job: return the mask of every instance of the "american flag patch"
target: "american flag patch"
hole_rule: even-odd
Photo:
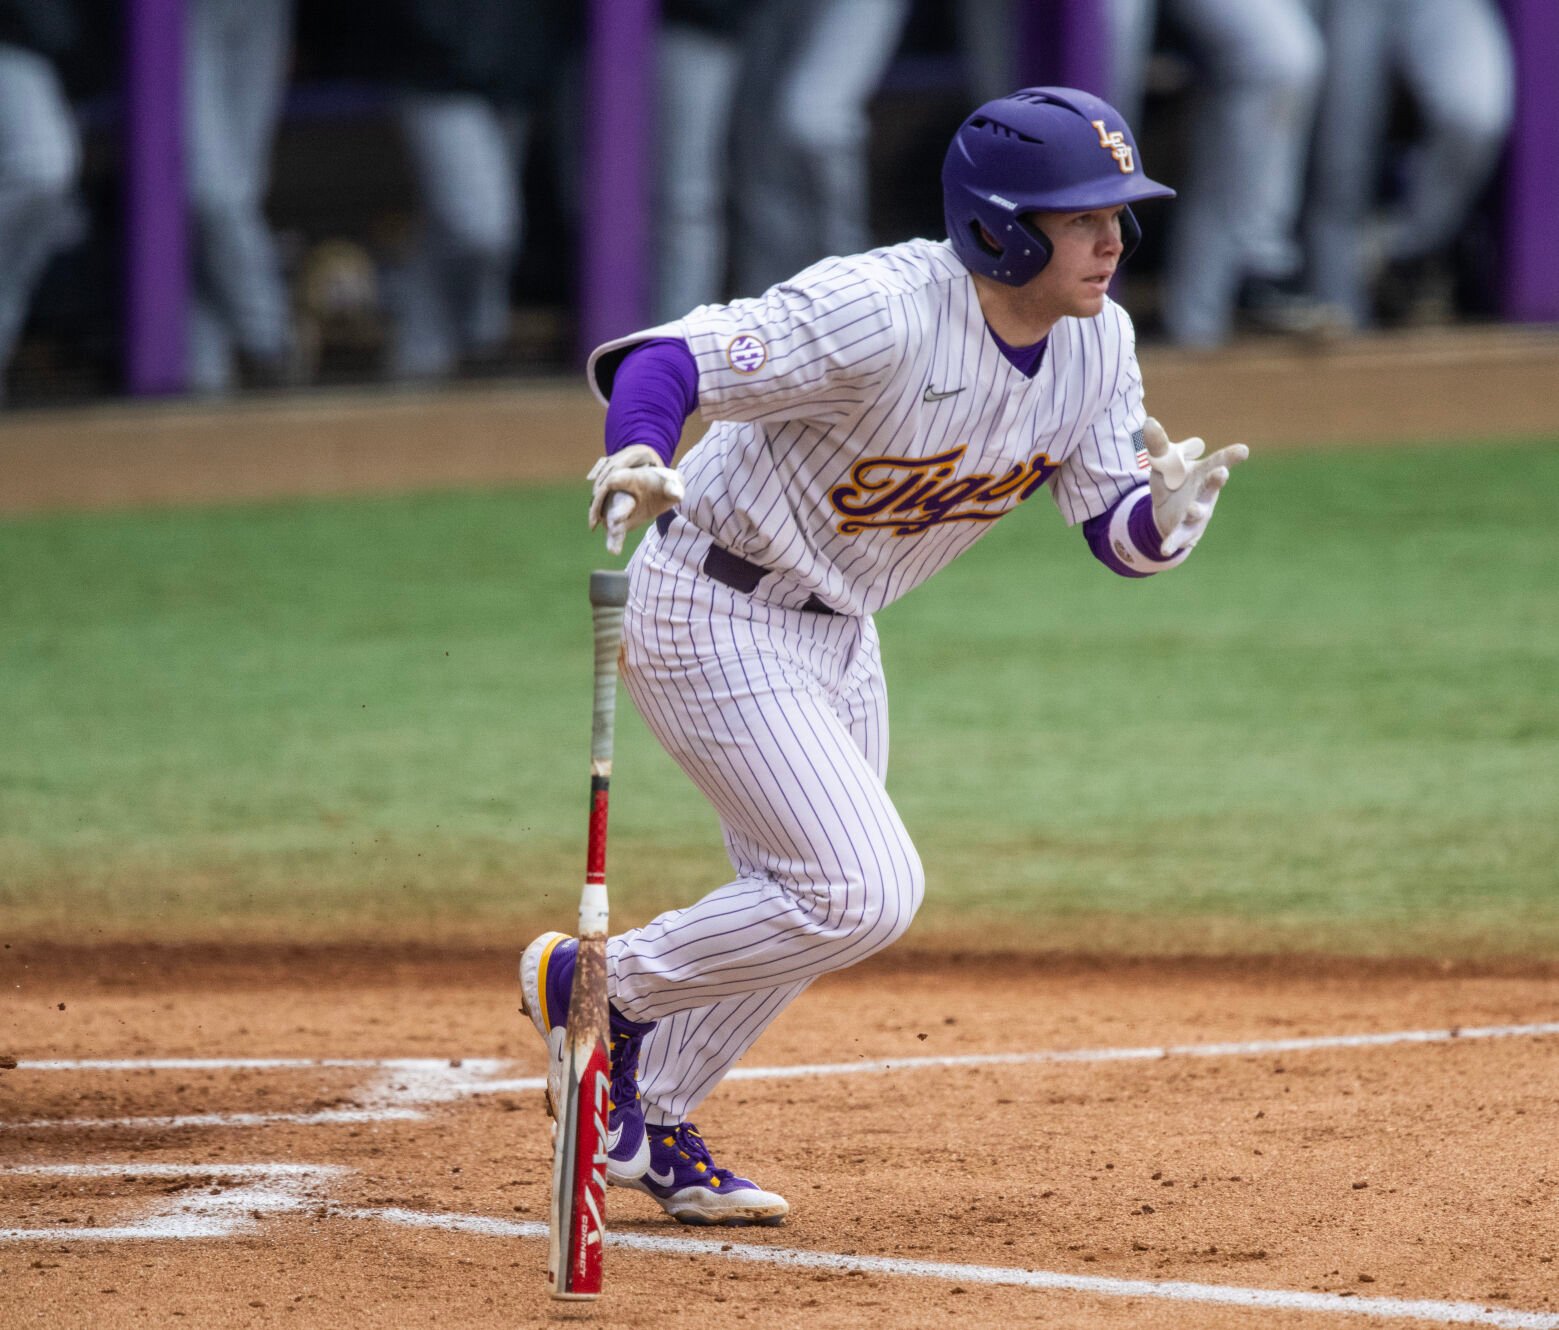
[[[1138,469],[1146,471],[1150,469],[1150,454],[1145,450],[1139,450],[1136,454],[1136,462]]]

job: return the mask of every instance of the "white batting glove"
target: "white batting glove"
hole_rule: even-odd
[[[1249,457],[1249,448],[1243,444],[1230,445],[1204,458],[1205,441],[1194,437],[1180,443],[1172,443],[1158,421],[1150,416],[1144,424],[1143,439],[1149,456],[1152,511],[1161,539],[1161,550],[1165,559],[1194,546],[1203,535],[1221,490],[1229,478],[1230,468]]]
[[[604,522],[606,527],[606,549],[613,554],[620,554],[628,530],[648,523],[680,502],[685,493],[684,481],[676,470],[664,465],[659,454],[648,445],[636,444],[597,460],[586,477],[594,486],[588,515],[590,529],[594,530]],[[618,495],[632,499],[632,505],[614,497],[608,504],[608,497]]]

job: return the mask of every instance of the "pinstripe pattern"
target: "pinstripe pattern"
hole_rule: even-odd
[[[592,356],[590,380],[600,394],[595,368],[603,355],[657,335],[682,338],[698,362],[701,413],[715,424],[679,465],[689,491],[680,513],[726,548],[779,574],[764,594],[796,606],[813,594],[845,614],[871,613],[909,591],[974,543],[1018,498],[962,504],[916,531],[896,534],[890,528],[849,529],[830,497],[850,484],[852,467],[866,458],[894,459],[875,474],[911,476],[916,463],[962,448],[940,481],[968,486],[974,476],[1000,477],[1044,454],[1055,466],[1047,484],[1069,525],[1102,513],[1141,481],[1132,435],[1142,427],[1145,412],[1130,320],[1113,302],[1092,320],[1063,319],[1052,332],[1041,368],[1031,380],[1007,361],[987,330],[971,278],[944,242],[914,241],[863,255],[824,261],[759,297],[696,309],[684,319],[607,344]],[[762,364],[754,370],[732,348],[762,346]],[[927,389],[952,395],[927,403]]]
[[[609,942],[608,961],[614,1003],[633,1020],[659,1020],[641,1054],[640,1084],[651,1118],[684,1119],[773,1018],[818,975],[855,963],[892,942],[907,928],[924,892],[920,861],[883,785],[887,756],[886,697],[875,628],[869,618],[807,614],[735,592],[697,571],[709,539],[681,522],[663,539],[652,529],[631,564],[633,588],[625,620],[624,679],[648,726],[714,806],[737,877],[687,909],[670,912]]]
[[[716,423],[680,464],[688,495],[664,535],[652,528],[633,557],[622,678],[651,730],[718,812],[735,878],[697,902],[609,940],[608,961],[612,1001],[632,1020],[658,1022],[643,1044],[639,1082],[650,1121],[684,1120],[780,1011],[817,976],[858,962],[903,935],[924,895],[921,862],[884,786],[888,731],[885,687],[872,613],[930,577],[1044,483],[1069,524],[1103,513],[1141,483],[1134,438],[1144,419],[1130,320],[1111,302],[1093,320],[1062,319],[1032,380],[1012,366],[988,333],[970,277],[946,244],[916,241],[852,258],[827,260],[755,299],[697,309],[683,320],[601,347],[592,359],[591,380],[603,354],[658,335],[686,340],[698,364],[701,413]],[[712,542],[769,570],[751,596],[733,590],[700,571]],[[799,609],[814,595],[840,613],[824,616]]]

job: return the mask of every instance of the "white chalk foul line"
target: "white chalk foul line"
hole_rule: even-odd
[[[149,1117],[48,1119],[0,1123],[0,1131],[26,1129],[141,1130],[225,1126],[253,1127],[270,1124],[331,1125],[421,1118],[419,1106],[493,1093],[528,1093],[544,1088],[545,1077],[497,1078],[506,1063],[497,1059],[277,1059],[148,1059],[19,1061],[17,1071],[141,1070],[304,1069],[324,1067],[371,1069],[381,1073],[363,1107],[307,1113],[214,1113]],[[1175,1058],[1243,1057],[1337,1049],[1357,1049],[1559,1035],[1559,1022],[1548,1022],[1233,1042],[934,1056],[732,1069],[727,1080],[783,1079],[875,1074],[934,1069],[1156,1061]]]
[[[788,1268],[860,1273],[1063,1292],[1110,1298],[1128,1298],[1426,1321],[1439,1324],[1492,1326],[1507,1330],[1559,1330],[1559,1316],[1459,1302],[1415,1299],[1363,1298],[1335,1294],[1172,1281],[1134,1280],[1058,1272],[810,1251],[772,1246],[610,1231],[607,1245],[625,1250],[661,1254],[708,1256]],[[325,1188],[349,1170],[340,1166],[287,1164],[126,1164],[21,1165],[0,1170],[0,1176],[135,1178],[184,1178],[232,1181],[233,1187],[191,1192],[132,1223],[114,1226],[0,1229],[0,1242],[59,1242],[212,1239],[255,1230],[261,1218],[321,1205]],[[325,1216],[503,1238],[546,1239],[547,1225],[467,1214],[439,1214],[394,1207],[326,1207]]]
[[[393,1059],[238,1059],[103,1059],[19,1062],[17,1069],[48,1071],[128,1071],[311,1070],[320,1068],[370,1070],[379,1074],[360,1094],[360,1103],[352,1107],[299,1112],[220,1112],[112,1118],[74,1118],[0,1122],[0,1131],[53,1129],[142,1131],[282,1125],[329,1126],[419,1120],[424,1117],[423,1106],[457,1100],[479,1092],[508,1064],[492,1058],[454,1059],[406,1058]],[[538,1089],[545,1078],[536,1078]]]
[[[724,1080],[807,1078],[955,1068],[1153,1061],[1182,1057],[1234,1057],[1323,1050],[1367,1048],[1409,1044],[1430,1044],[1517,1037],[1537,1037],[1559,1034],[1559,1022],[1387,1032],[1372,1034],[1322,1036],[1256,1041],[980,1054],[931,1056],[731,1069]],[[544,1087],[544,1077],[491,1081],[472,1089],[470,1093],[521,1092]]]
[[[1559,1034],[1559,1022],[1533,1024],[1473,1027],[1219,1043],[938,1056],[765,1068],[734,1068],[725,1079],[761,1079],[842,1075],[940,1068],[1146,1061],[1183,1057],[1232,1057],[1321,1050],[1367,1048],[1406,1044],[1428,1044],[1511,1037],[1534,1037]]]
[[[320,1204],[323,1190],[331,1181],[351,1170],[339,1166],[284,1164],[220,1165],[181,1164],[167,1165],[126,1163],[89,1165],[75,1164],[13,1166],[0,1171],[0,1176],[218,1179],[239,1184],[212,1192],[194,1190],[141,1216],[131,1223],[104,1227],[0,1228],[0,1242],[115,1241],[222,1238],[257,1229],[260,1218]]]
[[[328,1068],[379,1069],[391,1067],[449,1066],[449,1059],[222,1058],[161,1058],[121,1059],[61,1059],[20,1061],[17,1067],[37,1071],[105,1071],[226,1070],[250,1069],[263,1070]]]
[[[387,1107],[358,1109],[322,1110],[315,1112],[232,1112],[112,1118],[55,1118],[0,1123],[0,1131],[56,1129],[146,1131],[209,1128],[249,1128],[277,1125],[329,1126],[422,1120],[426,1115],[417,1109]]]
[[[795,1269],[826,1270],[1066,1292],[1110,1298],[1129,1298],[1425,1321],[1439,1324],[1499,1327],[1503,1330],[1559,1330],[1559,1315],[1489,1307],[1467,1302],[1397,1299],[1170,1281],[1120,1279],[1056,1272],[820,1252],[704,1239],[673,1238],[635,1233],[608,1232],[607,1246],[631,1251],[681,1255],[695,1254]],[[336,1216],[489,1236],[545,1239],[549,1233],[545,1224],[457,1214],[433,1214],[393,1208],[333,1209]]]

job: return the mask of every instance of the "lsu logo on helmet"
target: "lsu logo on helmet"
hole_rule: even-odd
[[[1100,146],[1110,151],[1112,156],[1119,166],[1121,173],[1128,174],[1135,172],[1132,148],[1126,144],[1124,133],[1120,131],[1109,132],[1105,120],[1097,119],[1090,122],[1098,133]]]

